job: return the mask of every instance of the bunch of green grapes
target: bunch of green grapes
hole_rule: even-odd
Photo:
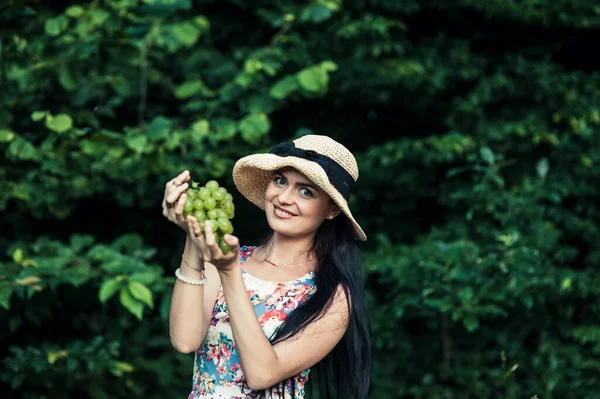
[[[229,253],[232,248],[223,240],[224,234],[232,234],[234,230],[231,221],[235,215],[235,209],[232,195],[224,188],[219,186],[218,182],[214,180],[210,180],[203,186],[196,182],[192,181],[191,185],[186,192],[187,197],[184,209],[184,217],[191,215],[195,217],[199,224],[203,232],[205,219],[210,221],[218,244],[224,254]]]

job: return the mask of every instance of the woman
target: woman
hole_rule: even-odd
[[[237,189],[249,200],[264,210],[272,233],[263,246],[240,248],[238,239],[230,234],[223,238],[234,249],[226,255],[221,252],[208,221],[202,230],[194,217],[182,218],[190,174],[185,171],[167,184],[163,204],[163,215],[187,231],[187,238],[173,293],[170,314],[170,335],[173,346],[181,353],[195,352],[193,387],[188,399],[228,398],[273,398],[300,399],[305,397],[305,386],[311,369],[311,385],[316,380],[320,398],[366,398],[369,387],[371,340],[359,251],[354,240],[366,240],[365,234],[353,217],[348,207],[351,185],[359,178],[355,157],[342,145],[326,136],[308,135],[294,141],[277,145],[267,154],[255,154],[240,159],[233,168],[233,176]]]

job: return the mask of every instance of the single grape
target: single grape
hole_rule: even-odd
[[[206,214],[204,210],[196,210],[193,215],[197,220],[199,224],[203,224],[203,223],[206,218]]]
[[[216,206],[216,201],[214,198],[210,197],[204,201],[204,207],[208,210],[214,209]]]
[[[219,217],[219,213],[217,209],[212,209],[207,212],[208,219],[218,219]]]
[[[192,187],[195,189],[197,189],[199,185],[199,183],[197,182],[192,182]]]
[[[187,198],[188,200],[192,199],[192,200],[196,198],[197,192],[198,191],[190,188],[189,187],[186,191]]]
[[[230,211],[232,212],[227,212],[227,215],[229,219],[233,219],[235,216],[235,215],[234,211]]]
[[[199,198],[194,200],[193,205],[194,209],[200,210],[204,209],[204,202],[200,199]]]
[[[229,252],[233,249],[222,239],[221,238],[218,242],[219,247],[223,253],[224,254],[230,253]]]
[[[222,187],[220,187],[213,191],[212,192],[212,196],[215,200],[220,201],[222,201],[227,193],[226,189]]]
[[[218,182],[214,180],[209,180],[204,186],[212,192],[216,191],[219,187],[219,186]]]
[[[222,231],[226,230],[229,224],[229,220],[226,218],[220,218],[217,220],[219,229]]]
[[[211,196],[211,192],[206,187],[202,187],[198,190],[198,194],[197,194],[200,199],[205,200]]]
[[[233,227],[229,219],[225,218],[220,218],[218,221],[220,231],[224,234],[232,234],[233,232]]]
[[[217,218],[228,218],[228,214],[222,209],[217,209],[217,214],[218,212]]]
[[[230,193],[226,193],[224,198],[223,201],[226,201],[233,202],[233,197]]]
[[[223,211],[228,212],[232,211],[234,208],[233,202],[224,200],[221,204],[220,207]]]
[[[186,202],[184,206],[184,212],[189,213],[194,209],[194,200],[193,200],[188,197],[188,199],[186,199]]]

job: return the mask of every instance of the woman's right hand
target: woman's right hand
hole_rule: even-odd
[[[188,188],[188,182],[190,178],[189,171],[186,170],[166,184],[164,197],[162,202],[163,214],[167,219],[181,228],[189,234],[188,226],[184,217],[183,216],[183,212],[187,197],[185,192]]]

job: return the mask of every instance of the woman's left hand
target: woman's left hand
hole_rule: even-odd
[[[204,246],[203,255],[204,260],[214,265],[220,273],[228,273],[239,268],[238,260],[239,242],[238,238],[229,234],[224,235],[224,241],[231,247],[231,251],[224,255],[218,244],[210,222],[206,219],[204,226],[204,237],[206,245]]]

